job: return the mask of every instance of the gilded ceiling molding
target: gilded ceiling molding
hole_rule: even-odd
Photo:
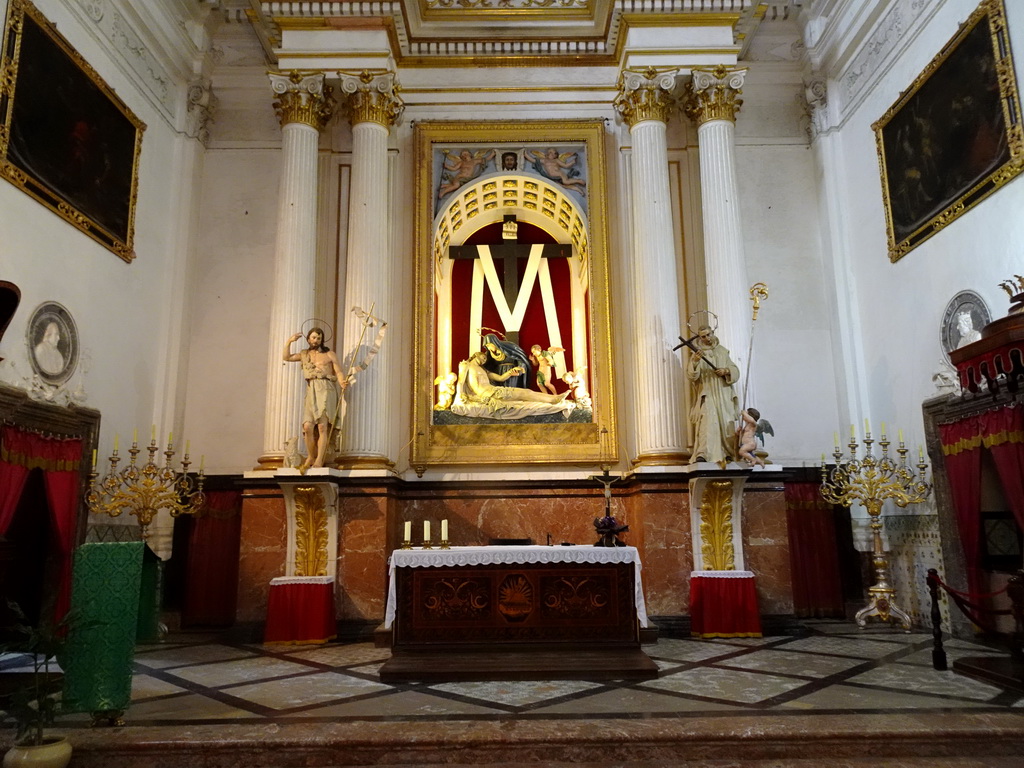
[[[747,68],[731,68],[724,65],[719,65],[712,68],[694,68],[691,81],[687,84],[683,107],[685,113],[698,127],[711,120],[726,120],[735,123],[735,117],[743,102],[740,96]]]
[[[273,105],[282,127],[295,122],[308,125],[321,132],[334,113],[335,103],[331,96],[333,89],[324,84],[324,74],[293,71],[288,74],[268,73],[274,93],[279,97]]]
[[[401,88],[394,73],[386,70],[364,70],[358,73],[338,72],[342,92],[345,96],[344,105],[345,111],[352,125],[367,122],[377,123],[389,129],[398,122],[405,105],[399,94]]]
[[[667,123],[676,102],[674,94],[678,69],[658,69],[651,67],[644,70],[623,70],[617,85],[618,93],[613,102],[615,108],[631,128],[641,122],[651,120]]]

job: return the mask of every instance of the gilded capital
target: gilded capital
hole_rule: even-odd
[[[364,70],[358,73],[339,72],[342,93],[345,94],[344,105],[346,113],[353,125],[366,122],[375,122],[389,129],[396,124],[404,109],[404,103],[399,95],[401,88],[394,73],[386,70]]]
[[[747,68],[735,69],[720,65],[713,68],[693,68],[691,81],[687,84],[683,107],[685,114],[699,126],[713,120],[728,120],[735,123],[735,117],[743,102],[740,98]]]
[[[293,71],[287,74],[268,73],[274,93],[279,97],[273,104],[282,127],[292,123],[303,123],[321,132],[334,113],[335,105],[332,95],[333,88],[325,85],[323,73],[314,73]]]
[[[674,92],[678,70],[658,70],[654,68],[643,70],[623,70],[617,85],[618,93],[614,100],[613,105],[631,128],[642,121],[651,120],[667,123],[675,101]]]

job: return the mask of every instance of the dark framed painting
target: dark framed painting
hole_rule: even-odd
[[[134,259],[133,238],[139,155],[145,126],[29,0],[10,0],[0,60],[0,175],[126,261]]]
[[[1002,0],[984,0],[884,116],[872,126],[876,135],[887,223],[889,258],[894,262],[1024,171],[1024,135],[1021,124],[1020,105]]]

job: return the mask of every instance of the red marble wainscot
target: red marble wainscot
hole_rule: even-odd
[[[744,494],[743,529],[744,552],[747,569],[755,573],[760,614],[765,615],[791,615],[794,610],[786,508],[782,487],[760,487],[748,484]]]
[[[286,510],[283,496],[279,489],[252,489],[244,492],[242,500],[242,514],[239,557],[239,575],[236,620],[240,622],[260,622],[265,621],[271,578],[284,575],[286,554]]]
[[[339,496],[339,522],[336,603],[336,616],[342,620],[383,619],[385,612],[389,547],[389,535],[387,527],[389,500],[383,490],[370,488],[352,493],[343,488]]]
[[[689,577],[693,564],[688,490],[684,484],[649,486],[634,493],[630,499],[630,511],[624,521],[630,525],[630,532],[622,536],[628,543],[638,548],[642,565],[642,576],[648,616],[688,614],[689,588]]]

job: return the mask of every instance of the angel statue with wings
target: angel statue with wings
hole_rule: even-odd
[[[495,150],[482,149],[472,152],[468,149],[464,149],[456,156],[445,150],[445,158],[443,166],[441,183],[438,192],[438,198],[442,198],[458,189],[468,182],[481,175],[486,164],[496,156]]]
[[[758,438],[764,443],[764,433],[774,436],[774,432],[771,425],[766,419],[762,419],[758,410],[752,407],[741,411],[741,423],[737,430],[738,446],[738,456],[752,466],[765,466],[764,460],[755,454]]]
[[[543,153],[528,149],[524,151],[524,158],[532,162],[536,171],[540,174],[570,189],[574,189],[581,194],[585,194],[586,181],[580,177],[580,171],[575,167],[578,160],[578,152],[568,152],[559,154],[556,148],[550,147]]]

